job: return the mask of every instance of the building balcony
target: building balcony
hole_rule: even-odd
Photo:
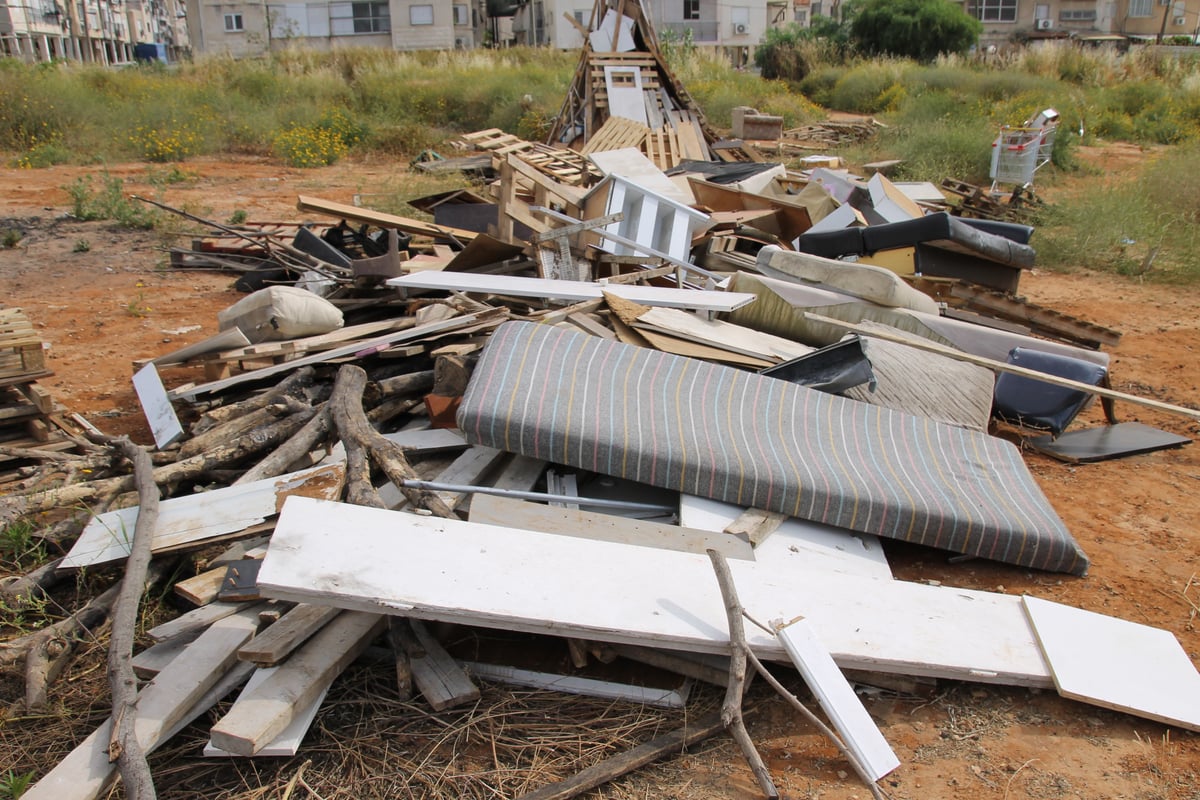
[[[699,43],[714,43],[719,40],[718,29],[718,22],[714,20],[708,21],[696,21],[681,22],[663,22],[658,25],[658,32],[661,38],[681,40],[686,36],[688,31],[692,31],[692,41]]]

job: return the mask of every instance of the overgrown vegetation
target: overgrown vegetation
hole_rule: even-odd
[[[123,227],[142,229],[153,229],[159,221],[161,215],[154,209],[126,195],[121,178],[102,172],[98,188],[90,175],[81,177],[63,188],[72,199],[71,215],[83,221],[96,220],[111,220]]]

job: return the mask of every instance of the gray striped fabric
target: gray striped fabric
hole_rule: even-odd
[[[605,474],[878,535],[1040,569],[1085,574],[1089,562],[1030,475],[1015,445],[980,433],[830,395],[755,374],[532,323],[510,322],[496,330],[479,361],[459,411],[458,424],[469,441]]]

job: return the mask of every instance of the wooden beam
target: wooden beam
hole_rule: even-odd
[[[416,619],[392,626],[392,632],[408,655],[413,684],[436,712],[475,701],[480,697],[479,691],[458,663],[428,631],[423,623]]]
[[[1005,372],[1063,387],[1077,390],[1112,400],[1117,400],[1200,421],[1200,411],[1056,376],[1023,367],[957,350],[932,341],[910,339],[903,336],[886,333],[875,328],[857,325],[806,311],[805,318],[817,322],[829,324],[865,336],[873,337],[939,354],[958,360],[986,367],[998,372]]]
[[[362,612],[346,612],[324,627],[268,679],[251,692],[244,692],[230,710],[212,729],[212,742],[215,747],[237,755],[248,756],[254,755],[283,731],[291,722],[294,716],[321,692],[386,628],[386,618],[377,614]]]
[[[251,662],[260,667],[269,667],[277,665],[336,616],[341,610],[333,607],[299,604],[261,634],[239,650],[238,655],[239,660]]]
[[[786,515],[755,508],[748,508],[740,514],[738,518],[724,528],[724,533],[744,537],[755,547],[759,544],[782,525],[784,521],[788,519]]]

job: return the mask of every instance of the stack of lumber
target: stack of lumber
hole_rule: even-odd
[[[0,448],[0,469],[18,463],[24,463],[25,459],[15,453],[23,449],[50,451],[64,451],[74,449],[77,443],[71,437],[78,429],[64,418],[65,408],[55,402],[48,390],[37,381],[52,374],[46,367],[44,357],[45,345],[21,308],[2,308],[0,312]]]
[[[863,142],[875,136],[882,125],[873,118],[865,121],[837,121],[829,120],[785,130],[783,134],[783,142],[793,147],[806,150],[829,150]]]

